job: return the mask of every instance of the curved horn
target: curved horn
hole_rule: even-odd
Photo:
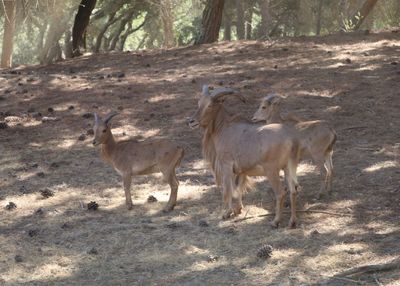
[[[202,94],[205,95],[210,95],[209,90],[209,86],[205,84],[202,86]]]
[[[112,112],[107,115],[106,116],[104,120],[104,123],[108,124],[111,119],[115,116],[119,114],[116,112]]]
[[[211,96],[213,100],[217,100],[224,96],[229,95],[234,95],[238,97],[242,102],[245,102],[245,98],[236,90],[231,88],[227,88],[223,87],[224,88],[218,88],[212,91]]]
[[[271,104],[277,104],[281,103],[283,98],[275,93],[272,93],[268,94],[265,98],[266,102],[267,101]]]
[[[95,124],[97,124],[99,121],[99,115],[98,117],[97,113],[94,113]]]

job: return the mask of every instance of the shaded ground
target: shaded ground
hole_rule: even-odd
[[[5,121],[9,127],[0,131],[0,285],[294,285],[352,285],[356,283],[368,285],[400,285],[400,270],[358,274],[341,279],[332,277],[356,266],[388,263],[400,257],[400,173],[399,164],[400,142],[400,35],[395,33],[381,33],[364,36],[357,35],[291,39],[274,42],[233,42],[185,48],[132,53],[102,54],[84,57],[50,66],[21,68],[12,73],[4,70],[0,75],[0,121]],[[227,100],[230,110],[249,116],[256,110],[260,97],[271,91],[287,96],[287,108],[308,119],[327,119],[337,131],[338,139],[334,156],[335,174],[333,195],[316,201],[319,184],[316,169],[306,162],[300,168],[300,181],[303,187],[298,208],[320,210],[343,214],[299,213],[299,228],[287,229],[288,215],[284,217],[284,225],[278,229],[271,229],[266,225],[270,218],[258,216],[273,212],[269,184],[259,179],[255,190],[245,195],[245,212],[240,217],[252,217],[241,221],[221,221],[221,196],[213,184],[213,178],[202,163],[200,148],[201,132],[190,130],[184,120],[196,109],[196,97],[203,83],[239,88],[248,99],[247,105],[235,100]],[[81,141],[77,138],[91,128],[94,118],[83,118],[84,114],[96,111],[101,114],[118,109],[120,114],[114,121],[114,133],[119,140],[130,137],[145,138],[154,136],[175,138],[184,144],[186,155],[178,174],[180,185],[178,207],[169,214],[159,213],[167,200],[169,189],[155,177],[137,177],[134,187],[134,210],[126,211],[120,177],[101,161],[97,150],[91,146],[91,134]],[[257,252],[263,244],[273,245],[272,257],[266,260],[257,258]],[[85,204],[95,200],[100,206],[98,211],[88,211]],[[48,187],[55,195],[45,200],[39,192]],[[11,200],[18,206],[10,212],[4,208]],[[159,202],[151,204],[145,200],[153,194]],[[42,121],[43,116],[57,117],[57,121]]]

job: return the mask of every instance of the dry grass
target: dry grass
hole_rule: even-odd
[[[399,137],[400,39],[397,34],[382,33],[365,36],[335,36],[281,40],[272,45],[267,42],[236,42],[185,48],[131,53],[92,55],[45,67],[30,67],[18,69],[22,74],[10,74],[7,70],[0,74],[0,120],[8,122],[9,128],[0,130],[0,285],[311,285],[352,285],[356,282],[367,285],[400,285],[400,271],[392,271],[358,275],[343,279],[331,278],[350,268],[368,264],[384,264],[400,257]],[[288,107],[307,119],[321,118],[330,121],[339,134],[334,159],[335,168],[334,193],[320,201],[316,200],[319,183],[317,172],[309,162],[302,165],[299,173],[303,191],[300,195],[299,209],[309,208],[346,214],[351,216],[336,216],[318,213],[299,213],[300,226],[292,231],[284,225],[278,229],[268,228],[269,217],[259,216],[273,211],[269,185],[259,178],[255,189],[246,195],[244,213],[240,216],[252,218],[240,221],[221,221],[221,196],[201,158],[200,149],[201,134],[186,127],[185,119],[196,107],[196,95],[203,83],[231,86],[240,89],[249,101],[246,106],[234,100],[227,102],[232,110],[250,116],[256,108],[260,97],[273,90],[288,97]],[[86,119],[81,115],[95,111],[104,113],[122,108],[115,120],[114,132],[119,140],[129,137],[146,138],[151,136],[170,137],[185,143],[186,155],[178,176],[180,183],[178,207],[169,214],[160,213],[167,200],[169,189],[158,177],[137,177],[134,186],[134,211],[125,210],[121,181],[117,174],[100,160],[96,149],[92,147],[90,134],[83,142],[77,139],[92,126],[92,118]],[[263,260],[257,257],[257,251],[264,243],[274,247],[271,259]],[[56,117],[61,120],[42,122],[33,112]],[[98,211],[88,211],[85,204],[95,200],[100,206]],[[55,196],[44,199],[39,192],[47,187]],[[18,208],[9,212],[4,207],[12,200]],[[148,195],[156,196],[158,203],[147,203]],[[117,72],[125,72],[125,77],[106,76]]]

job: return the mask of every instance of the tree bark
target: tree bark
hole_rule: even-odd
[[[229,16],[226,16],[224,20],[224,40],[227,41],[231,41],[231,24],[232,26],[231,20]]]
[[[4,14],[5,12],[4,26],[3,43],[1,61],[1,68],[10,68],[12,65],[13,40],[15,30],[16,6],[16,2],[13,0],[11,1],[4,1],[3,4],[5,9]]]
[[[259,0],[259,2],[261,18],[260,26],[258,30],[258,35],[257,35],[259,39],[263,39],[267,37],[268,35],[268,29],[269,31],[271,17],[269,9],[270,9],[269,4],[269,0]]]
[[[112,36],[112,38],[108,50],[115,50],[118,40],[119,40],[122,33],[125,29],[127,23],[128,25],[128,30],[130,25],[131,27],[131,23],[134,13],[134,11],[131,11],[127,13],[127,15],[123,18],[122,18],[119,26],[115,33]]]
[[[254,11],[253,3],[248,3],[245,15],[245,39],[247,40],[251,40],[252,38],[252,27],[253,9]]]
[[[195,42],[195,44],[213,43],[218,40],[219,32],[221,24],[224,4],[224,0],[207,0],[206,5],[203,12],[202,23],[202,30],[199,37]]]
[[[100,31],[96,38],[96,41],[94,47],[94,52],[98,53],[100,49],[102,41],[103,38],[105,33],[109,27],[110,26],[118,20],[118,18],[114,18],[115,16],[115,12],[108,15],[108,19],[107,21]]]
[[[318,0],[317,14],[316,31],[316,35],[320,35],[321,27],[321,20],[322,12],[323,0]]]
[[[82,0],[79,6],[77,14],[76,14],[72,31],[72,41],[73,55],[76,56],[80,55],[79,46],[81,45],[83,38],[83,36],[89,23],[90,17],[91,14],[96,4],[96,0]]]
[[[147,16],[142,23],[137,27],[133,29],[132,28],[132,24],[130,21],[128,28],[122,36],[121,36],[118,49],[120,50],[118,51],[123,51],[126,40],[128,37],[128,36],[137,31],[143,27],[147,20]]]
[[[366,18],[372,10],[378,1],[379,0],[366,0],[360,10],[355,13],[352,18],[351,21],[354,25],[353,30],[358,30]]]
[[[174,37],[173,24],[173,18],[172,5],[171,0],[162,0],[160,6],[160,13],[163,26],[164,34],[164,46],[169,47],[171,47],[175,45]]]
[[[243,1],[241,0],[236,0],[236,6],[237,18],[236,25],[237,37],[239,40],[243,40],[245,37],[245,31],[244,12]]]

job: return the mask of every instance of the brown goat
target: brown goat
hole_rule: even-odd
[[[296,172],[298,161],[298,141],[293,136],[289,128],[281,124],[264,125],[260,124],[254,124],[238,117],[229,115],[223,104],[226,95],[232,95],[241,96],[231,88],[219,88],[210,93],[207,85],[204,85],[202,95],[198,102],[198,108],[194,115],[188,119],[189,127],[194,128],[201,126],[205,131],[202,142],[203,156],[211,166],[217,185],[222,186],[223,200],[226,210],[223,215],[223,219],[229,218],[232,214],[240,214],[242,207],[242,194],[249,186],[249,176],[266,176],[274,191],[276,199],[276,213],[272,225],[277,227],[281,219],[285,192],[282,186],[279,175],[280,170],[284,170],[290,191],[291,207],[291,216],[289,225],[293,227],[296,225],[296,195],[297,181]]]
[[[103,120],[95,113],[94,137],[93,146],[101,145],[101,156],[107,162],[123,177],[123,182],[125,193],[127,209],[132,209],[133,206],[130,192],[132,177],[139,175],[144,175],[161,172],[165,181],[167,181],[171,189],[169,200],[163,211],[171,211],[176,204],[178,187],[179,183],[176,177],[175,169],[179,165],[184,153],[184,149],[175,143],[165,139],[151,139],[143,141],[128,140],[116,142],[111,131],[110,124],[111,118],[118,114],[112,112]]]
[[[283,118],[281,114],[281,105],[283,98],[275,94],[271,94],[263,98],[258,109],[255,113],[252,119],[253,122],[266,121],[267,124],[274,123],[284,123],[293,126],[298,133],[300,144],[300,159],[312,159],[319,169],[322,182],[319,192],[319,198],[325,193],[329,193],[332,187],[333,165],[332,159],[333,151],[333,147],[337,138],[336,132],[324,121],[319,120],[313,121],[301,121],[295,116],[291,114],[286,118]],[[323,170],[325,167],[326,173],[325,177]]]

